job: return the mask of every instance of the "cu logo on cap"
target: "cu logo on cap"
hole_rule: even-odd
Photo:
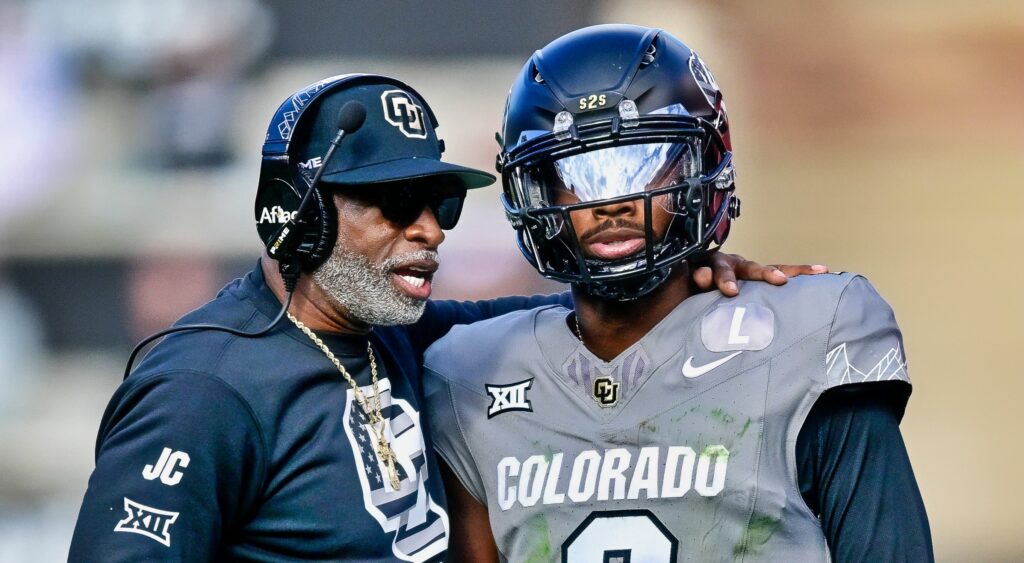
[[[411,98],[407,93],[401,90],[389,90],[382,93],[381,98],[386,121],[400,130],[407,138],[426,139],[427,131],[424,121],[423,111]]]

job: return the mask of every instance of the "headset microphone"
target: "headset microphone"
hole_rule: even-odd
[[[168,328],[147,337],[137,344],[130,355],[124,373],[124,378],[128,377],[138,354],[147,344],[159,338],[177,332],[192,330],[210,330],[221,331],[241,337],[257,337],[266,334],[283,319],[290,304],[301,269],[299,261],[294,252],[301,242],[308,223],[306,215],[313,199],[313,195],[330,160],[345,135],[353,133],[363,125],[366,117],[366,108],[362,103],[353,100],[344,104],[338,112],[338,131],[321,160],[321,165],[317,170],[294,215],[274,234],[273,243],[267,246],[268,255],[279,261],[279,269],[284,281],[287,297],[276,317],[266,327],[254,332],[246,332],[226,326],[210,324],[188,325]]]
[[[301,266],[295,255],[295,250],[302,240],[308,218],[307,213],[321,177],[336,149],[345,135],[353,133],[364,124],[366,116],[366,108],[362,103],[353,100],[344,104],[339,112],[337,133],[321,160],[321,164],[317,170],[293,217],[284,223],[273,237],[274,242],[267,247],[269,256],[278,260],[280,272],[284,280],[287,292],[292,293],[301,271]]]

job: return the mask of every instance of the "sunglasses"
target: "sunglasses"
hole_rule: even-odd
[[[429,208],[442,229],[447,230],[454,228],[460,217],[466,193],[465,189],[460,187],[440,185],[436,178],[427,180],[410,180],[374,184],[356,187],[348,186],[339,191],[346,196],[378,208],[386,219],[402,227],[410,225],[418,219],[424,208]]]

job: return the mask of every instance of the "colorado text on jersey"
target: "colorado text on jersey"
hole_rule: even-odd
[[[585,450],[568,459],[564,452],[532,455],[522,460],[511,456],[502,458],[496,466],[498,503],[502,511],[506,511],[518,505],[528,507],[541,504],[585,503],[592,500],[603,501],[646,498],[681,498],[691,490],[704,497],[714,497],[724,489],[730,451],[721,445],[708,445],[698,454],[689,446],[641,447],[635,459],[629,449]]]

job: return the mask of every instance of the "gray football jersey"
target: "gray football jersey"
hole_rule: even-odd
[[[633,346],[606,363],[582,346],[566,322],[569,311],[557,306],[519,312],[454,329],[426,353],[425,388],[430,429],[436,449],[475,498],[488,506],[490,522],[501,556],[508,561],[629,562],[706,561],[828,561],[828,549],[818,519],[805,504],[798,489],[795,446],[800,427],[817,397],[828,388],[851,383],[908,379],[901,336],[890,307],[863,277],[844,274],[795,278],[782,288],[759,283],[743,284],[741,296],[729,299],[715,292],[691,296]]]

